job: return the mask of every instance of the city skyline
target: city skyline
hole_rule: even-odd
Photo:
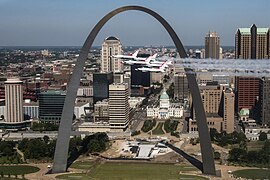
[[[108,12],[117,7],[127,5],[141,5],[152,9],[160,13],[174,28],[176,32],[180,37],[185,45],[203,45],[204,41],[204,36],[210,31],[216,31],[220,36],[221,42],[221,46],[234,46],[234,35],[237,29],[243,27],[249,27],[254,23],[259,27],[269,27],[266,19],[270,14],[267,4],[270,5],[270,1],[262,0],[260,5],[257,2],[240,0],[235,2],[231,0],[217,3],[210,0],[201,2],[199,1],[191,1],[179,2],[175,0],[169,2],[162,0],[157,3],[153,1],[116,1],[112,2],[103,0],[97,2],[81,1],[78,4],[73,1],[50,1],[52,0],[38,1],[28,0],[23,2],[16,0],[0,0],[0,14],[2,25],[0,29],[1,39],[0,46],[81,46],[85,38],[94,25],[99,20]],[[95,46],[100,45],[106,37],[112,35],[121,39],[123,46],[136,45],[151,45],[156,46],[173,44],[168,35],[156,20],[149,16],[143,13],[126,12],[114,18],[104,27],[94,43]]]

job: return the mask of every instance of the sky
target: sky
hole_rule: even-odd
[[[259,27],[270,27],[270,0],[0,0],[0,46],[82,46],[88,34],[95,25],[104,15],[121,6],[132,5],[141,5],[153,10],[165,18],[175,31],[185,46],[194,45],[204,45],[204,37],[210,31],[215,31],[220,35],[221,46],[234,46],[234,35],[237,29],[241,27],[249,27],[254,23]],[[168,34],[161,25],[152,17],[142,12],[134,11],[128,11],[119,14],[112,18],[102,29],[98,35],[94,43],[95,47],[101,45],[104,39],[109,36],[115,36],[119,38],[124,46],[140,45],[147,46],[161,46],[174,45]]]

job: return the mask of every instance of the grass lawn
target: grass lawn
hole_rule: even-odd
[[[89,177],[87,173],[72,173],[70,174],[66,174],[57,176],[56,178],[58,179],[62,179],[67,180],[67,179],[70,180],[76,179],[85,180],[89,180],[90,176]]]
[[[95,162],[88,162],[90,161],[86,162],[78,161],[74,163],[69,167],[77,169],[89,169],[93,166]]]
[[[10,174],[13,175],[17,175],[28,174],[36,172],[40,170],[38,167],[31,166],[25,165],[17,165],[19,166],[9,165],[11,166],[3,165],[5,166],[0,166],[0,173],[3,172],[5,176],[6,175]]]
[[[238,177],[252,179],[270,179],[270,170],[268,169],[269,170],[263,169],[246,169],[242,170],[234,171],[233,174],[234,175]]]
[[[164,123],[159,122],[157,126],[152,132],[152,134],[159,135],[160,134],[164,134],[163,130],[162,129],[162,128],[164,124]]]
[[[69,174],[57,176],[58,179],[77,179],[77,178],[81,180],[94,178],[95,179],[103,180],[104,179],[114,180],[123,179],[135,180],[139,179],[141,180],[146,179],[165,180],[170,179],[172,180],[182,178],[193,179],[197,180],[206,179],[198,176],[183,175],[178,173],[181,171],[184,172],[193,171],[197,171],[197,169],[193,167],[189,166],[182,166],[162,164],[148,164],[128,163],[106,163],[95,166],[97,167],[92,171],[87,173],[75,174]]]

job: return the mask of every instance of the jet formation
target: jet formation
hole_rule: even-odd
[[[143,66],[141,67],[136,69],[136,70],[144,72],[149,72],[147,71],[154,72],[165,72],[168,67],[168,65],[170,65],[173,63],[169,60],[163,61],[158,61],[156,60],[157,56],[157,53],[154,54],[148,57],[138,57],[139,50],[136,50],[133,54],[129,55],[117,55],[111,56],[115,58],[121,59],[123,64],[129,65],[133,65],[135,64]]]

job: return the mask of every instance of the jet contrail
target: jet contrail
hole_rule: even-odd
[[[268,59],[259,59],[261,60],[255,59],[225,59],[221,60],[215,59],[193,59],[189,58],[183,59],[178,58],[174,59],[174,66],[177,67],[190,68],[196,71],[197,72],[202,72],[206,70],[215,74],[237,75],[257,76],[261,77],[266,76],[270,76],[270,60]]]

